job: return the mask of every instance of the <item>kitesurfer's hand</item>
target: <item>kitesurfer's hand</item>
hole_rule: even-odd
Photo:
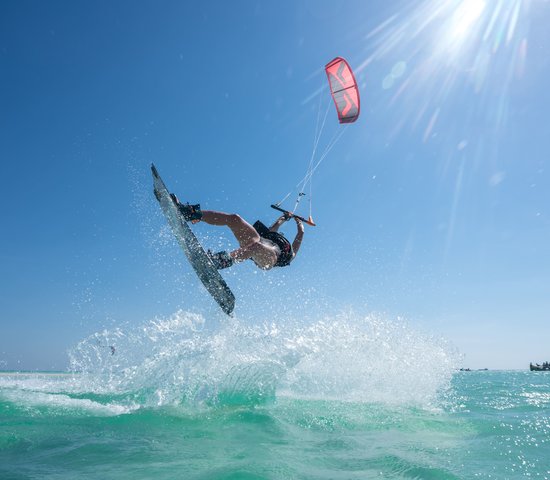
[[[292,214],[289,212],[283,212],[285,213],[281,216],[281,220],[286,221],[290,220],[292,218]]]
[[[304,228],[302,220],[296,217],[294,217],[295,220],[297,225],[298,231],[303,232],[304,230]]]

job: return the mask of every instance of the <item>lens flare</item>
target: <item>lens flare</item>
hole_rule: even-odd
[[[373,112],[384,112],[377,121],[388,133],[384,140],[386,145],[410,135],[414,141],[422,142],[432,155],[437,157],[437,167],[440,182],[447,192],[453,192],[445,228],[447,232],[444,256],[450,251],[462,198],[462,190],[483,173],[490,188],[497,188],[505,177],[506,167],[501,164],[500,141],[510,127],[514,89],[530,76],[529,49],[530,18],[539,14],[543,4],[530,0],[422,0],[418,2],[404,2],[363,36],[366,50],[364,59],[355,70],[360,82],[365,81],[364,71],[368,66],[371,97],[364,101],[371,104]]]
[[[421,128],[420,137],[427,141],[426,134],[438,129],[435,121],[456,106],[456,102],[460,98],[461,109],[492,116],[488,119],[499,129],[506,123],[507,107],[502,104],[514,80],[525,75],[528,50],[528,23],[531,1],[527,0],[426,0],[392,15],[365,35],[369,53],[356,70],[359,75],[368,66],[373,68],[377,64],[388,64],[379,84],[381,89],[391,93],[390,106],[399,108],[400,124],[404,127]],[[466,95],[474,95],[478,98],[468,97],[474,101],[465,102]],[[380,97],[381,102],[387,102],[386,97]]]

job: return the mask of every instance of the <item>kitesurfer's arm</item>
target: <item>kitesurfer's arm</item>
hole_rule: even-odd
[[[269,230],[273,232],[277,232],[281,225],[290,218],[289,216],[285,214],[278,218],[275,222],[269,229]]]
[[[292,244],[293,251],[295,257],[300,247],[304,233],[304,228],[303,224],[301,220],[295,217],[293,218],[295,219],[297,226],[297,233],[295,238]]]

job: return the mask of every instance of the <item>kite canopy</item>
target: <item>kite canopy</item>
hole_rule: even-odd
[[[325,68],[329,83],[331,92],[337,111],[340,123],[352,123],[356,121],[359,116],[360,110],[360,100],[358,87],[353,73],[349,65],[346,60],[340,57],[337,57],[327,64]]]

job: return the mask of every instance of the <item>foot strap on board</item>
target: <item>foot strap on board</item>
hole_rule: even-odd
[[[234,264],[234,260],[227,251],[221,251],[216,253],[212,253],[209,249],[207,252],[208,257],[213,261],[214,265],[218,270],[228,268]]]
[[[186,221],[190,221],[194,223],[199,222],[202,218],[202,212],[199,204],[193,205],[188,204],[190,203],[183,204],[180,202],[176,195],[172,193],[170,195],[175,204]]]

